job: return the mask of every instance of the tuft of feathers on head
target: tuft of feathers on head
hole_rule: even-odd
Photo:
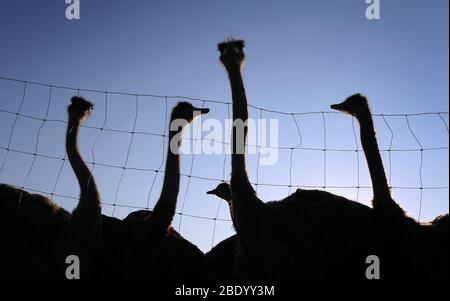
[[[245,46],[245,41],[243,40],[235,39],[231,37],[218,44],[218,50],[222,53],[229,47],[235,47],[240,50],[238,51],[243,51],[243,49]]]

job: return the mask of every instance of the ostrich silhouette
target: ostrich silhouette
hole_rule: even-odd
[[[211,251],[206,254],[206,259],[208,270],[208,275],[211,280],[237,280],[241,278],[250,279],[255,279],[259,277],[257,273],[261,272],[255,261],[251,257],[247,257],[241,245],[238,233],[226,239],[215,246]],[[232,193],[230,184],[226,183],[221,183],[213,190],[207,192],[208,195],[213,195],[225,201],[229,207],[234,227],[234,220],[232,206]]]
[[[218,244],[206,254],[206,262],[208,275],[208,279],[217,281],[224,280],[233,280],[237,279],[234,269],[238,245],[238,239],[237,235],[233,235]],[[231,217],[233,217],[231,208],[232,204],[231,200],[232,196],[231,188],[228,183],[221,183],[213,190],[207,192],[208,195],[213,195],[227,202],[230,210]]]
[[[269,279],[313,279],[330,278],[336,276],[342,278],[363,278],[365,274],[364,262],[367,255],[372,253],[371,242],[366,235],[372,232],[372,212],[369,207],[323,191],[313,190],[299,190],[282,201],[265,203],[259,199],[249,181],[246,168],[245,149],[247,135],[248,105],[241,70],[245,56],[243,51],[244,41],[229,40],[218,45],[221,60],[229,76],[233,102],[233,118],[234,122],[232,140],[232,172],[231,176],[232,206],[235,227],[238,234],[240,245],[246,256],[256,263],[260,270],[248,278]]]
[[[122,221],[109,217],[104,217],[104,240],[106,244],[103,265],[107,278],[109,273],[115,278],[136,279],[170,280],[205,279],[205,255],[195,246],[186,240],[170,226],[175,213],[180,181],[180,164],[181,134],[184,128],[190,123],[194,121],[195,111],[201,115],[209,113],[209,109],[196,108],[189,103],[181,102],[173,109],[170,121],[169,143],[164,180],[161,194],[154,208],[153,212],[142,210],[131,213]],[[172,123],[178,120],[185,120],[183,124],[176,129],[172,127]],[[117,265],[108,266],[109,259],[114,261]]]
[[[94,278],[96,258],[100,243],[101,227],[102,221],[100,199],[95,182],[89,170],[85,164],[78,150],[78,133],[80,125],[88,117],[93,105],[89,102],[79,97],[74,97],[71,104],[68,108],[68,121],[66,139],[66,148],[69,160],[77,177],[81,190],[79,202],[72,215],[47,198],[5,185],[0,185],[0,203],[2,208],[0,218],[0,224],[1,238],[4,243],[1,259],[5,261],[2,278],[9,279],[32,279],[36,280],[65,279],[65,257],[70,254],[79,256],[84,279]]]
[[[405,220],[405,213],[396,202],[392,199],[385,171],[379,149],[372,117],[369,107],[367,99],[360,94],[355,94],[347,99],[343,103],[339,104],[331,105],[331,108],[354,116],[360,124],[360,133],[361,141],[368,166],[373,186],[373,198],[372,203],[374,211],[379,212],[387,218]]]
[[[392,198],[378,144],[372,116],[367,98],[360,94],[355,94],[339,104],[331,105],[331,108],[353,116],[360,125],[360,137],[372,181],[373,191],[373,197],[372,202],[376,225],[379,230],[379,236],[382,243],[381,251],[384,256],[385,270],[384,274],[388,277],[396,278],[400,276],[405,277],[440,279],[448,279],[448,215],[440,217],[430,224],[421,224],[406,215],[402,208]]]
[[[80,195],[79,202],[72,214],[70,221],[70,231],[68,247],[70,255],[77,255],[80,260],[80,270],[84,272],[81,276],[83,280],[88,280],[96,277],[95,273],[99,272],[97,268],[99,252],[101,244],[102,222],[100,195],[94,178],[79,152],[78,143],[78,136],[80,125],[88,118],[90,113],[94,106],[93,104],[81,97],[73,97],[68,108],[68,122],[66,138],[66,149],[69,161],[77,178],[80,189]]]

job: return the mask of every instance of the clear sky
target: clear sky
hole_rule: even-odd
[[[381,0],[381,20],[366,20],[364,0],[247,1],[137,1],[81,0],[81,19],[69,21],[65,17],[65,0],[0,0],[0,76],[80,88],[148,94],[179,95],[229,102],[230,94],[226,73],[218,61],[217,43],[230,36],[245,39],[247,59],[244,72],[249,102],[255,106],[283,112],[314,112],[329,111],[329,105],[359,91],[369,96],[374,113],[396,114],[427,112],[448,112],[449,108],[449,2],[445,0]],[[263,118],[276,118],[280,124],[279,146],[297,146],[320,149],[316,151],[298,150],[292,156],[292,183],[296,186],[323,186],[326,166],[326,186],[358,186],[357,157],[354,152],[328,152],[324,167],[324,131],[322,114],[297,116],[301,140],[291,116],[264,112]],[[448,132],[438,115],[410,116],[410,126],[424,148],[445,148],[423,152],[422,176],[423,186],[445,188],[424,190],[422,219],[426,221],[448,211],[449,199],[448,182]],[[154,173],[128,170],[123,174],[120,168],[97,167],[94,171],[105,202],[145,208]],[[49,192],[53,191],[61,161],[38,157],[28,178],[33,156],[10,152],[4,169],[0,174],[0,182],[21,186],[28,177],[26,187]],[[34,153],[39,133],[38,153],[58,157],[64,157],[64,123],[46,122],[39,132],[42,122],[21,116],[17,122],[11,144],[13,149]],[[121,166],[125,164],[130,138],[127,133],[105,132],[98,137],[98,131],[84,128],[81,134],[81,149],[87,161],[93,161],[91,152],[94,145],[96,162]],[[249,156],[249,171],[253,182],[282,184],[286,187],[257,187],[261,197],[268,200],[279,199],[289,194],[291,150],[280,150],[278,165],[257,168],[257,156]],[[204,194],[218,182],[192,178],[187,191],[188,178],[183,177],[178,209],[192,215],[215,217],[220,202]],[[383,154],[394,187],[420,187],[420,151],[392,152],[390,169],[388,153]],[[127,166],[157,170],[163,157],[162,138],[148,135],[135,135]],[[106,127],[117,130],[132,131],[136,108],[134,97],[109,95]],[[351,118],[337,114],[326,114],[326,149],[355,149]],[[229,160],[224,163],[225,156],[187,156],[183,158],[183,172],[192,174],[201,177],[220,179],[229,175]],[[139,98],[136,131],[163,133],[166,110],[162,99]],[[180,232],[204,250],[211,248],[214,221],[184,216]],[[44,119],[49,93],[49,88],[29,85],[21,113]],[[393,150],[412,150],[421,148],[410,132],[404,115],[386,118],[394,133]],[[21,102],[23,85],[0,79],[0,110],[16,112]],[[65,108],[74,91],[54,89],[48,119],[66,120]],[[419,189],[396,189],[393,194],[409,214],[418,217],[420,194]],[[102,93],[80,92],[96,104],[96,109],[86,124],[100,128],[105,120],[105,98]],[[70,166],[64,166],[56,189],[57,193],[76,197],[79,192]],[[14,115],[0,112],[0,164],[4,161]],[[382,150],[389,147],[391,134],[383,118],[375,118]],[[218,221],[214,244],[233,233],[230,222]],[[210,117],[225,120],[228,115],[227,105],[207,104],[212,110]],[[370,186],[370,181],[364,159],[360,153],[360,186]],[[75,206],[77,200],[58,197],[54,200],[69,210]],[[357,189],[328,189],[356,200]],[[150,197],[150,208],[157,199],[161,185],[160,174]],[[371,192],[361,188],[358,201],[368,203]],[[119,217],[125,216],[133,209],[119,208],[113,213]],[[230,219],[224,203],[219,212],[219,218]],[[112,206],[104,206],[104,214],[112,214]],[[261,111],[251,109],[250,114],[256,118]],[[173,223],[179,229],[179,215]],[[177,102],[169,100],[169,110]],[[448,123],[448,114],[441,117]]]

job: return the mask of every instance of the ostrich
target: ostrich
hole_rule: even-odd
[[[209,109],[203,108],[196,108],[189,103],[185,102],[180,102],[173,110],[170,121],[170,125],[169,144],[166,162],[166,172],[160,197],[154,208],[152,215],[145,218],[145,223],[150,233],[154,234],[156,239],[161,240],[164,236],[172,221],[175,212],[180,183],[180,154],[182,142],[181,135],[184,128],[188,125],[193,122],[195,117],[209,113]]]
[[[386,218],[401,220],[406,220],[406,214],[396,202],[392,199],[385,171],[379,149],[372,117],[367,99],[360,94],[355,94],[342,103],[331,105],[332,109],[347,113],[355,117],[360,125],[360,133],[361,141],[368,166],[373,186],[373,198],[372,203],[374,211],[382,215]]]
[[[208,271],[208,277],[212,280],[236,280],[241,277],[247,279],[257,279],[260,269],[252,259],[245,256],[244,248],[241,247],[241,244],[238,233],[224,240],[214,247],[211,251],[206,254],[206,259]],[[233,222],[233,228],[234,226],[234,222],[232,206],[232,193],[230,184],[226,183],[221,183],[213,190],[206,193],[209,195],[213,195],[227,202]]]
[[[369,207],[323,191],[311,190],[299,190],[282,201],[265,203],[259,199],[249,181],[246,168],[245,149],[247,135],[248,105],[241,70],[244,59],[244,42],[231,40],[219,44],[220,58],[228,74],[230,81],[233,103],[232,172],[231,176],[232,206],[235,227],[246,258],[251,258],[260,269],[255,278],[259,280],[296,279],[318,279],[335,277],[356,278],[364,278],[365,272],[364,262],[367,256],[371,254],[371,242],[368,236],[372,231],[372,212]]]
[[[118,257],[121,266],[115,268],[110,272],[119,277],[130,279],[175,280],[196,279],[203,279],[205,275],[205,261],[204,254],[195,246],[186,240],[170,226],[175,213],[180,181],[180,164],[181,134],[184,128],[190,123],[194,121],[195,113],[202,115],[208,113],[209,109],[196,108],[189,103],[181,102],[173,110],[170,121],[169,145],[166,162],[166,166],[163,186],[160,197],[152,212],[143,210],[132,213],[122,221],[118,221],[112,218],[104,218],[104,239],[109,245],[113,252],[104,255],[108,258]]]
[[[88,117],[93,108],[93,104],[80,97],[73,97],[68,108],[68,122],[66,138],[66,147],[67,155],[78,181],[80,189],[80,196],[78,205],[73,212],[70,220],[68,245],[71,255],[79,255],[82,274],[81,276],[83,280],[88,280],[95,277],[97,258],[101,242],[101,235],[102,221],[100,196],[94,179],[90,171],[79,152],[78,143],[78,135],[80,126]]]
[[[79,126],[88,116],[93,105],[81,98],[74,97],[71,104],[68,108],[68,122],[66,140],[66,146],[68,157],[78,179],[81,191],[79,204],[72,214],[61,208],[47,198],[5,185],[0,185],[1,208],[0,223],[2,235],[1,240],[5,243],[1,251],[6,253],[0,257],[6,261],[2,267],[7,267],[4,278],[15,279],[25,279],[29,278],[42,280],[51,279],[65,279],[65,256],[70,255],[79,255],[84,280],[92,278],[95,261],[95,252],[98,248],[100,243],[101,219],[101,211],[99,195],[93,178],[79,153],[77,141]]]
[[[372,181],[373,191],[372,203],[377,225],[380,230],[379,236],[384,243],[382,250],[385,254],[388,268],[386,274],[393,277],[400,276],[439,278],[448,278],[448,215],[438,218],[430,224],[424,225],[407,216],[400,206],[392,198],[385,171],[379,149],[371,112],[367,98],[360,94],[355,94],[339,104],[331,105],[331,108],[355,117],[360,125],[360,137]],[[405,256],[409,256],[409,260],[405,260]]]
[[[227,280],[236,279],[236,275],[234,273],[235,260],[237,249],[238,240],[237,235],[233,235],[218,244],[206,254],[206,262],[208,275],[208,279],[213,280]],[[207,192],[208,195],[213,195],[227,202],[230,208],[230,213],[232,218],[232,210],[231,208],[232,204],[231,200],[232,196],[230,184],[226,183],[221,183],[213,190]]]

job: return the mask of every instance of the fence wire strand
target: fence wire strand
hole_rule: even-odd
[[[135,94],[135,113],[133,121],[133,128],[131,133],[130,141],[128,145],[128,148],[125,161],[123,166],[122,167],[122,171],[116,190],[113,208],[112,216],[114,216],[118,199],[118,197],[120,189],[125,173],[127,169],[130,155],[132,148],[133,142],[135,137],[135,133],[138,115],[139,109],[139,96]]]
[[[356,201],[359,201],[360,191],[360,185],[361,187],[360,178],[360,166],[359,147],[358,136],[356,132],[355,123],[355,118],[351,118],[352,122],[352,128],[355,141],[355,148],[357,167],[357,190]]]
[[[423,146],[417,136],[413,130],[411,126],[410,120],[408,115],[405,115],[406,120],[408,128],[412,136],[420,148],[420,157],[419,176],[420,186],[419,190],[420,192],[419,205],[418,220],[420,223],[422,213],[423,201],[423,185],[424,187],[423,180],[423,163],[424,163],[423,159],[423,154],[424,154],[423,150]]]

